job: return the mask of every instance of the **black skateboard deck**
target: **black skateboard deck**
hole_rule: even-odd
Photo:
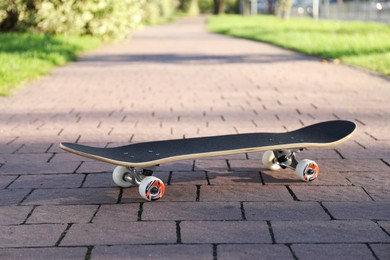
[[[112,148],[100,148],[87,146],[75,143],[61,143],[60,147],[64,150],[71,153],[101,161],[127,167],[147,167],[180,160],[204,158],[205,157],[265,151],[270,150],[295,149],[306,148],[322,148],[338,144],[348,139],[356,131],[356,123],[349,121],[338,120],[318,123],[289,132],[283,133],[259,133],[239,134],[194,138],[169,140],[138,143]]]

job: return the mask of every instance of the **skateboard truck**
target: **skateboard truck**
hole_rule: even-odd
[[[303,150],[303,147],[298,149],[284,150],[280,150],[266,151],[263,155],[262,161],[264,166],[269,169],[272,170],[286,169],[287,168],[294,169],[297,176],[302,180],[307,182],[313,180],[318,177],[319,172],[319,168],[318,164],[314,161],[307,159],[301,160],[303,161],[298,161],[296,157],[296,153]]]
[[[277,163],[282,167],[280,168],[284,169],[288,168],[295,169],[299,162],[296,158],[296,153],[303,150],[303,148],[299,148],[301,149],[287,150],[275,150],[273,151],[275,158],[275,163]]]
[[[141,197],[149,201],[157,200],[161,198],[164,194],[165,190],[165,186],[163,182],[159,178],[152,176],[156,166],[143,168],[128,167],[122,166],[117,166],[114,170],[112,175],[114,183],[123,188],[134,186],[138,186]]]
[[[139,186],[141,182],[144,178],[148,176],[152,176],[155,167],[152,167],[143,169],[131,167],[124,167],[128,170],[126,171],[124,171],[124,173],[122,177],[123,180],[132,184],[133,185]]]

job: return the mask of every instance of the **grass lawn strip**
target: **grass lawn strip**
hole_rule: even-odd
[[[246,16],[226,15],[224,16],[213,16],[208,19],[208,27],[210,31],[223,34],[269,43],[313,56],[320,57],[326,59],[336,59],[340,60],[344,63],[360,66],[386,75],[390,75],[390,26],[385,24],[375,23],[351,22],[322,20],[316,21],[309,18],[293,18],[286,21],[274,16]]]
[[[25,82],[47,74],[54,67],[59,66],[76,59],[81,52],[95,48],[101,44],[100,38],[88,37],[64,36],[55,36],[20,33],[0,33],[0,95],[9,95],[13,88]]]

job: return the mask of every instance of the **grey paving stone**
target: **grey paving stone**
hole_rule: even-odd
[[[21,176],[8,187],[10,188],[75,188],[80,186],[85,176],[78,174],[58,174],[56,175],[23,175]]]
[[[1,176],[0,181],[0,189],[2,189],[6,187],[18,177],[19,176]]]
[[[211,159],[197,159],[195,162],[195,170],[200,171],[198,170],[207,171],[229,171],[227,161],[224,159],[215,159],[209,158]]]
[[[365,159],[346,159],[342,160],[336,159],[322,159],[321,162],[321,169],[326,172],[334,172],[332,171],[341,172],[369,172],[384,171],[388,170],[388,166],[384,165],[379,159],[375,160]]]
[[[266,222],[252,221],[185,221],[180,224],[181,228],[181,238],[183,243],[254,243],[271,243],[271,237]]]
[[[131,259],[148,259],[150,258],[167,259],[171,260],[176,259],[212,259],[212,245],[134,245],[121,245],[119,246],[97,246],[93,249],[92,254],[92,259],[106,259],[110,258],[119,259],[129,259],[131,256]]]
[[[68,153],[62,150],[59,150],[59,151],[55,153],[53,157],[51,158],[50,162],[69,162],[73,161],[80,162],[85,161],[83,162],[89,161],[93,161],[93,159],[86,158],[74,155],[75,154]]]
[[[183,160],[185,161],[181,161],[170,163],[160,165],[158,168],[159,171],[192,171],[193,167],[193,163],[194,164],[192,160]]]
[[[159,203],[147,203],[143,205],[142,220],[177,220],[175,221],[182,220],[242,220],[242,215],[240,205],[239,203],[219,202],[163,202]]]
[[[379,259],[390,259],[390,244],[371,244],[370,246],[374,252],[377,257],[378,255]]]
[[[367,193],[371,196],[374,201],[381,201],[386,202],[390,201],[390,186],[385,187],[381,185],[381,186],[366,185],[364,188]]]
[[[54,155],[50,153],[34,154],[35,153],[17,154],[10,153],[8,154],[0,154],[0,162],[5,163],[15,164],[24,163],[47,163],[49,159]]]
[[[176,243],[177,239],[176,234],[176,222],[127,222],[129,223],[111,221],[113,222],[107,223],[74,224],[69,230],[60,245],[65,246],[99,245],[136,244],[155,244]]]
[[[207,174],[210,184],[215,185],[224,185],[245,184],[252,184],[261,183],[261,180],[259,172],[253,171],[228,171],[230,172],[223,171],[219,172],[215,171],[210,171],[212,172],[207,172]]]
[[[208,183],[206,176],[206,173],[203,171],[195,171],[185,172],[179,171],[177,172],[172,172],[170,183],[172,185],[207,185]]]
[[[114,170],[115,166],[110,164],[97,161],[86,161],[81,164],[81,166],[77,169],[77,173],[89,173],[93,174],[98,173],[105,173],[109,175],[112,174],[113,170]],[[79,158],[83,160],[83,157],[79,157]]]
[[[222,186],[218,185],[204,186],[201,187],[200,197],[200,201],[292,201],[293,199],[290,195],[285,187],[281,186],[267,186],[259,184],[246,184],[244,185],[229,185]]]
[[[92,205],[42,205],[44,206],[39,206],[35,208],[32,214],[28,219],[26,223],[32,224],[45,223],[88,223],[92,218],[97,209],[98,206]]]
[[[330,220],[329,216],[322,208],[319,203],[313,202],[300,202],[295,201],[291,202],[245,202],[244,205],[246,220],[309,220]]]
[[[287,246],[283,245],[276,245],[254,244],[229,244],[225,245],[217,245],[217,253],[218,259],[222,259],[226,260],[230,259],[234,260],[235,259],[294,259],[293,255]]]
[[[339,219],[362,219],[381,220],[390,220],[390,202],[384,202],[324,202],[323,205],[327,208],[334,218]]]
[[[355,185],[363,187],[369,186],[368,187],[374,186],[378,188],[385,188],[390,186],[390,181],[388,178],[389,174],[390,176],[390,170],[385,170],[387,171],[371,172],[350,172],[342,173],[342,175],[346,177],[349,181]]]
[[[105,223],[114,221],[117,222],[121,222],[137,221],[140,208],[140,204],[138,203],[133,203],[131,204],[125,204],[105,205],[101,205],[101,206],[97,212],[95,217],[93,219],[93,223],[99,223],[97,222]]]
[[[312,186],[342,186],[351,185],[353,184],[340,173],[336,172],[324,172],[320,169],[319,176],[313,181],[308,183],[298,179],[294,171],[287,169],[285,170],[274,171],[268,170],[262,170],[261,175],[262,179],[266,185],[289,185]]]
[[[119,189],[115,188],[81,188],[77,189],[38,189],[33,191],[22,204],[27,205],[37,205],[70,204],[74,205],[81,204],[113,204],[117,202],[119,194]]]
[[[228,161],[230,166],[233,171],[241,171],[258,173],[259,171],[263,169],[263,166],[261,160],[261,156],[260,159],[254,160],[230,160]]]
[[[29,154],[34,153],[32,154],[42,153],[46,153],[48,150],[53,144],[51,143],[24,143],[22,147],[15,153],[20,154],[25,154],[23,153]],[[23,138],[26,139],[26,137]]]
[[[307,187],[301,186],[296,186],[290,186],[290,187],[299,200],[306,201],[365,201],[367,202],[372,200],[368,194],[360,187],[352,186],[305,186]]]
[[[0,247],[4,248],[13,247],[37,247],[54,246],[67,226],[63,224],[43,224],[41,225],[30,225],[8,226],[0,226]]]
[[[390,242],[390,237],[383,232],[374,222],[368,221],[353,220],[321,221],[314,220],[312,221],[272,221],[272,228],[274,232],[276,241],[278,243],[358,243],[381,242]]]
[[[10,206],[15,205],[21,202],[31,191],[31,189],[9,189],[5,190],[0,190],[0,206]]]
[[[76,170],[80,163],[78,162],[55,162],[51,163],[12,163],[14,164],[8,163],[0,168],[0,173],[5,174],[12,175],[10,174],[18,175],[35,174],[33,175],[41,174],[64,173],[68,174],[72,173]]]
[[[15,152],[21,145],[19,144],[8,144],[6,143],[11,142],[16,138],[14,137],[8,139],[8,142],[0,144],[0,154],[11,154]]]
[[[65,259],[80,259],[80,260],[85,258],[87,252],[87,248],[83,247],[56,248],[50,247],[43,247],[41,248],[6,248],[0,249],[0,258],[5,260],[8,259]]]
[[[112,172],[111,174],[107,172],[102,172],[104,173],[93,173],[87,174],[86,178],[82,186],[83,187],[116,187],[117,185],[113,182],[112,177]],[[85,176],[82,174],[80,174],[80,176]]]
[[[26,219],[28,215],[34,207],[30,206],[1,206],[0,209],[0,225],[15,225],[22,224]]]
[[[379,221],[378,224],[388,233],[386,234],[390,234],[390,221]]]
[[[298,259],[313,259],[314,256],[317,259],[348,259],[352,260],[357,259],[375,259],[372,253],[369,249],[366,244],[316,244],[306,245],[300,244],[298,245],[291,245],[292,249],[295,253]]]

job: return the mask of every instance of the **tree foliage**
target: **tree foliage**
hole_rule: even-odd
[[[169,20],[174,15],[177,10],[190,15],[196,15],[200,12],[212,12],[214,8],[214,13],[235,12],[234,9],[237,4],[237,0],[0,0],[0,31],[17,31],[24,32],[33,31],[50,34],[75,35],[90,35],[99,36],[105,39],[120,38],[125,36],[133,29],[143,23],[153,24]]]
[[[143,6],[143,21],[149,24],[159,23],[159,22],[167,20],[173,16],[179,4],[179,0],[146,0]]]
[[[145,21],[151,23],[155,22],[162,18],[165,19],[173,15],[178,5],[178,0],[71,0],[0,0],[0,31],[35,31],[52,34],[87,35],[91,35],[100,36],[104,38],[119,38],[128,34],[130,30],[135,28]]]

